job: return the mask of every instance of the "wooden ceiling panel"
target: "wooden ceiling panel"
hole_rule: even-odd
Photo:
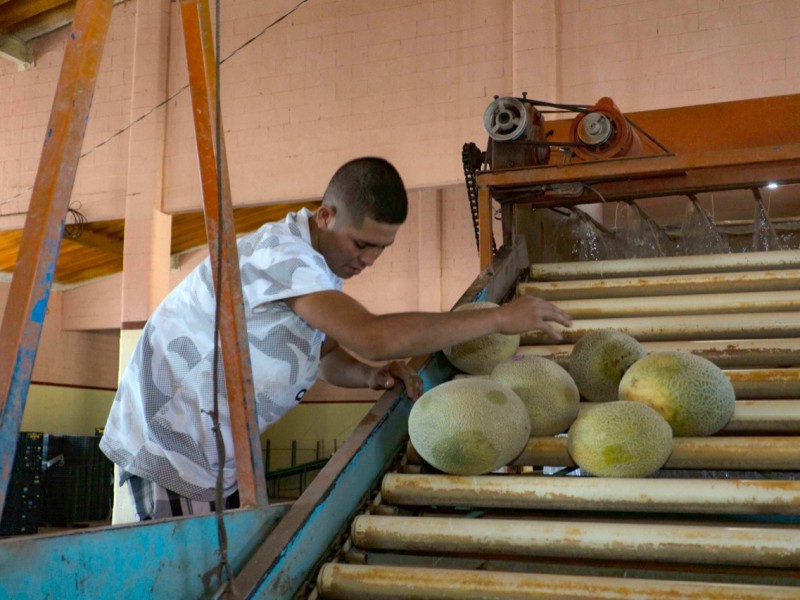
[[[82,223],[78,226],[68,219],[67,235],[63,238],[55,273],[55,284],[74,285],[120,272],[123,267],[124,219]],[[289,212],[298,210],[304,207],[315,210],[319,202],[298,202],[254,207],[243,207],[234,209],[235,228],[237,235],[255,230],[264,223],[281,219]],[[171,254],[178,254],[207,245],[204,216],[201,212],[175,214],[172,219],[172,233]],[[13,273],[22,236],[22,230],[0,232],[0,272]]]

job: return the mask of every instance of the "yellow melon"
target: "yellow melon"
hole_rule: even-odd
[[[408,426],[411,442],[420,456],[432,466],[447,473],[462,475],[476,475],[496,470],[512,461],[525,447],[530,435],[530,423],[523,401],[509,388],[490,379],[474,378],[448,381],[427,391],[414,403],[409,416]]]
[[[521,399],[525,405],[531,421],[531,436],[551,436],[565,431],[576,418],[579,410],[580,397],[577,386],[567,371],[555,362],[542,357],[531,355],[516,355],[498,364],[491,373],[491,378],[511,388]]]
[[[620,382],[619,399],[644,403],[658,411],[670,424],[675,436],[704,436],[719,432],[733,416],[735,405],[735,394],[733,386],[719,367],[703,357],[683,351],[662,351],[649,354],[632,365]]]
[[[639,342],[629,335],[613,329],[602,329],[586,333],[576,342],[570,356],[569,372],[575,381],[581,394],[586,400],[594,402],[618,401],[618,389],[620,381],[628,368],[639,359],[645,356],[646,352]]]
[[[670,426],[660,414],[645,404],[625,401],[618,401],[594,405],[588,410],[582,411],[570,428],[568,434],[568,451],[574,462],[582,469],[596,476],[605,477],[645,477],[654,473],[665,464],[672,451],[672,432]]]
[[[465,373],[481,375],[491,373],[494,366],[514,355],[519,347],[521,337],[517,334],[513,335],[494,333],[443,349],[443,353],[454,366]],[[499,307],[493,302],[473,302],[460,305],[454,309],[454,312],[465,310],[476,310]]]

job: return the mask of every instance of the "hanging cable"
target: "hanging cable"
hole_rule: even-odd
[[[218,467],[215,490],[215,508],[219,548],[219,557],[218,576],[220,582],[225,581],[221,588],[235,597],[233,573],[228,558],[227,532],[224,520],[225,500],[223,496],[224,478],[224,468],[226,460],[226,451],[220,425],[219,410],[219,327],[221,306],[222,273],[225,267],[222,263],[223,225],[222,149],[221,138],[222,134],[221,121],[220,49],[221,11],[220,0],[215,0],[215,60],[214,73],[215,77],[214,104],[215,152],[217,196],[216,284],[214,326],[213,373],[212,387],[213,401],[213,430],[217,449]]]

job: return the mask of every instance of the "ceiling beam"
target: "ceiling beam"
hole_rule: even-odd
[[[34,66],[34,56],[31,47],[25,42],[18,37],[0,32],[0,57],[8,60],[16,64],[19,71],[24,71]]]
[[[74,0],[14,0],[7,3],[0,12],[0,30],[7,30],[20,22],[37,16],[42,13],[66,4],[70,4],[74,12]]]
[[[76,237],[65,235],[64,239],[89,248],[99,250],[112,255],[119,256],[123,256],[123,242],[115,240],[104,235],[96,233],[85,227],[78,233]]]
[[[8,31],[25,41],[29,41],[65,26],[72,22],[74,14],[74,4],[64,4],[39,14],[36,17],[21,21],[8,28]]]

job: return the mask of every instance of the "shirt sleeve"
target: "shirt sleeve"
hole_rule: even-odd
[[[240,262],[243,295],[246,303],[255,312],[272,302],[316,292],[341,288],[341,281],[329,268],[320,254],[313,250],[305,240],[289,235],[267,235],[240,248],[242,255]]]

